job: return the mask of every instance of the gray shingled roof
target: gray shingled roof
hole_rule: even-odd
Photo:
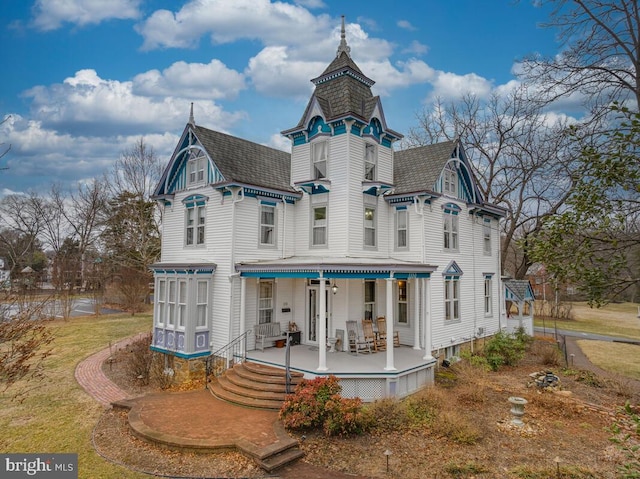
[[[195,126],[194,131],[196,136],[224,177],[227,182],[235,182],[290,192],[295,192],[290,183],[290,154],[286,152],[265,146],[199,126]]]
[[[505,286],[511,291],[516,298],[522,301],[526,299],[532,299],[528,295],[530,284],[528,280],[505,279],[503,282]]]
[[[433,191],[436,183],[446,163],[451,158],[457,142],[453,140],[430,145],[416,147],[404,150],[399,150],[394,153],[394,194],[399,194],[423,191]]]
[[[339,118],[351,115],[368,122],[379,97],[372,95],[371,86],[374,82],[364,75],[346,52],[341,52],[327,68],[321,76],[313,80],[316,87],[296,128],[302,128],[308,112],[316,97],[327,122]],[[348,74],[350,69],[365,81],[359,80]],[[332,77],[325,81],[324,77]]]

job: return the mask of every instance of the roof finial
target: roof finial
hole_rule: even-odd
[[[191,102],[190,113],[189,120],[189,124],[193,126],[195,126],[195,123],[193,111],[193,102]]]
[[[350,48],[347,44],[346,42],[345,25],[345,16],[343,15],[340,17],[342,18],[341,33],[341,39],[337,52],[336,56],[340,56],[341,53],[344,52],[350,57]]]

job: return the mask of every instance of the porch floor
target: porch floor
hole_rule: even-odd
[[[409,346],[394,347],[394,361],[395,371],[386,371],[386,350],[373,353],[362,353],[356,354],[345,352],[326,352],[327,371],[318,371],[319,357],[318,346],[302,345],[291,346],[290,359],[290,369],[304,373],[307,378],[330,374],[343,377],[361,377],[365,376],[390,377],[397,376],[412,370],[425,368],[435,365],[436,359],[424,360],[425,350],[416,350]],[[285,356],[286,348],[269,347],[262,351],[256,350],[247,352],[247,360],[268,365],[285,367]]]

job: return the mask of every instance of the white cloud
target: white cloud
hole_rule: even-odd
[[[72,77],[65,79],[63,83],[49,86],[37,86],[25,92],[25,96],[32,99],[31,112],[34,119],[42,123],[45,128],[53,128],[59,131],[92,136],[107,136],[117,134],[127,134],[134,128],[141,134],[162,131],[172,131],[182,127],[188,118],[190,98],[174,96],[154,97],[137,95],[133,90],[133,82],[101,79],[95,70],[88,69],[79,71]],[[218,128],[227,128],[246,116],[243,112],[229,113],[212,101],[203,100],[197,102],[197,111],[202,112],[202,117],[207,117],[207,123]]]
[[[414,54],[419,56],[423,55],[427,53],[429,49],[429,47],[415,40],[410,43],[410,45],[402,50],[403,53],[409,53]]]
[[[306,8],[313,9],[325,8],[328,6],[321,0],[296,0],[295,3]]]
[[[267,145],[268,146],[290,153],[291,151],[291,142],[289,139],[278,133],[271,136]]]
[[[418,29],[412,25],[409,21],[405,20],[400,20],[397,22],[397,26],[401,28],[410,31],[414,31]]]
[[[140,0],[37,0],[32,8],[33,18],[33,24],[37,29],[45,31],[59,29],[65,22],[83,26],[91,24],[97,24],[105,20],[114,19],[137,19],[140,15],[139,8]]]
[[[214,59],[209,64],[177,62],[161,72],[155,69],[134,76],[132,90],[134,94],[148,96],[171,96],[179,92],[182,97],[202,99],[234,99],[245,87],[244,76],[240,73],[227,67],[218,60]]]
[[[224,0],[191,0],[175,13],[168,10],[158,10],[135,28],[144,38],[143,49],[147,50],[164,47],[175,48],[187,48],[195,46],[203,35],[209,34],[214,44],[228,43],[240,39],[258,39],[266,45],[286,44],[321,40],[323,32],[329,31],[331,21],[328,15],[313,16],[305,7],[281,2],[271,2],[267,0],[235,0],[231,2]]]
[[[438,71],[431,83],[434,88],[430,95],[431,98],[453,99],[459,98],[466,94],[472,94],[482,98],[486,98],[491,94],[493,86],[492,82],[474,73],[470,73],[463,75],[459,75],[454,73]]]

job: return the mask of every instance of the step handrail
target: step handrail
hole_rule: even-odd
[[[205,388],[208,388],[209,376],[213,374],[214,377],[218,377],[235,364],[244,362],[246,360],[247,348],[247,337],[253,330],[249,330],[234,339],[229,343],[208,356],[205,361]]]

